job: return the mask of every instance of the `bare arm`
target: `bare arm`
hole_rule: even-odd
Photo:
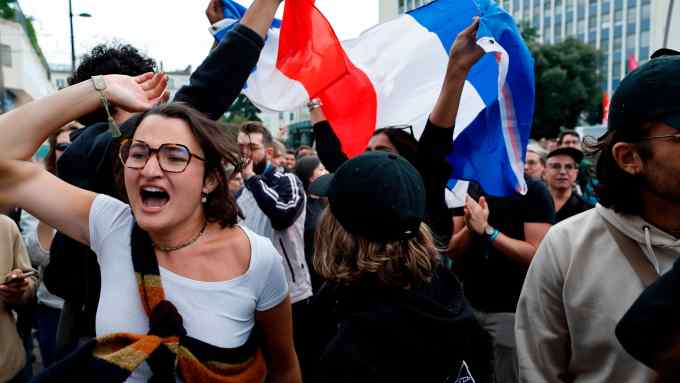
[[[267,357],[270,364],[271,381],[274,383],[298,383],[302,382],[300,369],[296,353],[293,344],[292,313],[290,299],[288,296],[284,301],[270,310],[262,311],[256,313],[256,321],[263,334],[264,344]]]
[[[473,234],[465,224],[463,216],[456,216],[452,218],[453,222],[453,236],[452,236],[447,249],[447,255],[457,260],[461,255],[465,253],[472,243]]]
[[[524,241],[511,238],[501,233],[493,243],[493,247],[505,255],[523,264],[528,265],[530,264],[542,239],[551,227],[549,223],[524,223],[524,229],[525,239]]]
[[[282,0],[255,0],[253,4],[248,9],[241,20],[239,24],[246,26],[256,32],[263,38],[265,37],[268,30],[271,25],[277,10]]]
[[[90,81],[86,81],[64,89],[55,94],[27,104],[8,113],[0,116],[0,129],[3,133],[0,137],[0,203],[20,206],[40,220],[84,244],[89,244],[89,209],[95,197],[94,193],[77,188],[60,180],[35,164],[20,160],[29,158],[50,133],[65,124],[99,107],[99,96]],[[165,76],[161,74],[146,74],[135,78],[116,75],[104,76],[108,87],[103,93],[112,104],[129,111],[140,111],[167,97]]]

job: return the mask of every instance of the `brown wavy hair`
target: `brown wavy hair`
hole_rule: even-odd
[[[208,118],[188,105],[180,103],[169,103],[154,107],[145,112],[133,117],[131,132],[125,138],[132,138],[138,127],[145,118],[154,115],[179,119],[185,122],[189,127],[204,153],[205,178],[212,174],[216,177],[218,184],[214,191],[207,195],[207,201],[203,205],[204,213],[208,222],[217,222],[223,227],[233,226],[237,223],[238,207],[233,195],[228,191],[228,181],[227,168],[231,171],[240,171],[243,165],[241,159],[238,146],[233,138],[228,138],[224,128],[216,122]],[[125,190],[123,174],[124,167],[120,160],[116,160],[114,171],[123,197],[127,197]]]
[[[430,282],[440,257],[435,245],[433,237],[427,225],[421,224],[419,232],[411,239],[386,242],[374,241],[354,235],[346,231],[327,207],[321,216],[316,233],[315,244],[314,269],[325,279],[348,285],[353,284],[363,279],[372,278],[378,281],[382,286],[407,288],[416,287]]]

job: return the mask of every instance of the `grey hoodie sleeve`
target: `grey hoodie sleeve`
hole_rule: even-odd
[[[550,235],[555,231],[550,231],[543,240],[532,261],[523,286],[516,313],[515,331],[520,381],[529,383],[540,382],[569,382],[567,371],[570,357],[570,337],[562,299],[562,294],[564,279],[554,247],[554,236]]]

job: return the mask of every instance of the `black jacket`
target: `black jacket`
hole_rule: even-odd
[[[474,317],[470,306],[465,299],[460,285],[451,272],[440,267],[430,285],[414,290],[380,288],[377,284],[365,282],[353,287],[340,286],[327,281],[312,303],[316,315],[318,347],[320,359],[316,364],[316,382],[402,382],[435,383],[454,382],[458,376],[463,360],[467,363],[477,383],[489,381],[491,346],[489,337],[481,328]]]
[[[673,347],[677,347],[680,343],[680,260],[676,260],[672,269],[662,276],[644,291],[620,321],[615,332],[619,341],[627,352],[641,362],[651,368],[657,368],[660,357]]]
[[[453,150],[453,128],[443,128],[435,125],[428,119],[426,126],[418,142],[417,153],[417,163],[413,164],[419,172],[425,185],[427,198],[427,206],[425,222],[430,226],[439,245],[446,246],[451,238],[453,227],[451,215],[445,201],[445,189],[453,169],[446,159],[447,155]],[[349,158],[341,150],[341,143],[333,131],[328,121],[322,121],[313,126],[316,143],[316,148],[320,159],[326,169],[333,172]]]
[[[224,114],[239,94],[245,82],[258,60],[264,41],[257,33],[241,25],[233,29],[209,55],[191,76],[189,85],[182,87],[175,96],[174,101],[187,103],[214,120]],[[51,292],[73,303],[84,305],[85,315],[80,325],[85,326],[84,333],[94,334],[94,321],[100,288],[100,275],[96,258],[89,248],[57,232],[50,249],[51,261],[45,272],[45,283]],[[113,162],[117,161],[116,142],[110,135],[107,123],[99,123],[78,131],[77,136],[57,164],[59,177],[69,183],[94,192],[120,197],[119,187],[113,177]],[[132,127],[131,119],[121,125],[122,134],[130,134]]]

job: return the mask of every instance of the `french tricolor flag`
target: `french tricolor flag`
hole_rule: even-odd
[[[534,109],[534,80],[533,60],[517,29],[513,18],[490,0],[436,0],[389,22],[380,24],[362,33],[358,38],[340,42],[329,23],[315,7],[313,0],[287,0],[285,4],[283,21],[275,20],[270,29],[259,62],[247,82],[243,93],[262,110],[287,111],[296,109],[312,98],[320,98],[324,104],[324,112],[349,157],[362,153],[373,131],[380,127],[403,124],[413,124],[416,135],[420,134],[440,92],[449,58],[448,53],[457,35],[471,23],[473,16],[480,16],[478,43],[487,53],[472,69],[467,79],[455,124],[454,149],[448,158],[453,167],[451,187],[459,180],[473,180],[479,182],[488,194],[500,196],[527,191],[523,175],[523,165]],[[235,22],[245,13],[245,8],[231,0],[225,0],[225,17]]]

